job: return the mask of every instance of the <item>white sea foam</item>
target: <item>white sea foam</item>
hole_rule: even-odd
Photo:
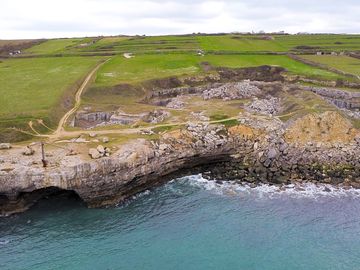
[[[6,245],[11,242],[8,240],[0,240],[0,245]]]
[[[260,198],[262,197],[271,198],[277,198],[284,195],[292,197],[304,198],[305,197],[309,198],[332,197],[360,197],[360,190],[354,189],[355,188],[346,189],[327,184],[316,184],[312,183],[294,184],[285,185],[281,187],[273,185],[262,184],[252,187],[247,183],[237,183],[233,181],[223,181],[221,184],[214,180],[207,180],[200,175],[181,178],[182,181],[188,181],[190,185],[205,189],[219,194],[232,196],[255,195]]]
[[[150,190],[145,190],[145,191],[138,193],[134,195],[129,198],[130,201],[138,199],[145,196],[149,195],[151,192]]]

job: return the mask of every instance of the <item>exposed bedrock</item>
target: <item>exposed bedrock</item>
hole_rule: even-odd
[[[338,89],[328,88],[310,87],[306,87],[305,89],[313,92],[321,96],[338,107],[342,109],[360,109],[360,93],[358,92],[351,92]]]
[[[284,183],[313,180],[320,182],[338,184],[346,186],[360,187],[360,142],[359,131],[351,127],[350,123],[334,112],[329,112],[319,116],[313,115],[305,119],[308,128],[313,129],[310,133],[305,130],[300,119],[285,129],[284,124],[275,118],[257,118],[247,114],[240,116],[238,125],[229,128],[219,125],[195,124],[189,123],[185,128],[167,133],[158,141],[135,140],[123,146],[110,157],[106,157],[96,160],[86,160],[76,156],[66,156],[55,166],[50,166],[46,169],[17,164],[12,170],[0,170],[0,212],[4,215],[23,211],[49,192],[66,190],[75,192],[90,207],[101,207],[116,204],[137,193],[162,183],[168,179],[184,171],[191,172],[193,167],[204,165],[213,164],[212,169],[228,168],[222,178],[235,179],[251,182]],[[327,129],[336,135],[325,135]],[[325,126],[318,125],[319,121],[325,121]]]
[[[147,102],[151,99],[162,98],[172,98],[180,95],[197,94],[201,93],[211,87],[221,87],[224,83],[233,82],[239,82],[245,80],[268,82],[283,82],[285,77],[281,74],[287,70],[280,67],[272,66],[258,66],[260,67],[240,68],[236,69],[226,68],[215,68],[218,74],[216,75],[211,74],[204,77],[187,77],[182,80],[176,79],[177,83],[158,83],[156,84],[152,83],[149,92],[144,101]],[[167,78],[169,79],[157,80],[155,81],[168,81],[172,78]],[[145,86],[149,88],[149,84]],[[176,80],[173,77],[172,80]]]
[[[84,128],[91,128],[100,126],[115,125],[131,125],[136,123],[142,121],[149,123],[159,123],[163,121],[170,116],[170,112],[163,110],[156,110],[148,112],[137,114],[131,114],[118,110],[119,111],[107,112],[86,112],[82,111],[78,112],[74,118],[74,126]]]

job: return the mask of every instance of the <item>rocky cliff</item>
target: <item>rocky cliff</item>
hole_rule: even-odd
[[[30,159],[26,162],[10,162],[4,149],[0,161],[0,211],[2,215],[24,211],[42,197],[63,190],[74,191],[90,207],[101,207],[116,204],[137,193],[159,184],[180,173],[196,171],[196,167],[214,164],[210,167],[216,177],[241,180],[254,183],[259,182],[277,184],[306,181],[314,181],[347,186],[360,187],[360,143],[359,130],[352,128],[350,123],[335,112],[327,112],[321,115],[308,115],[306,119],[296,121],[287,126],[275,118],[256,117],[249,114],[240,115],[238,124],[228,127],[221,125],[195,124],[190,123],[182,129],[166,133],[158,140],[154,141],[139,139],[124,145],[110,157],[106,157],[95,160],[85,159],[79,156],[63,156],[47,168],[33,165],[34,161]],[[309,123],[310,133],[303,127],[304,120]],[[325,135],[332,131],[336,136]]]

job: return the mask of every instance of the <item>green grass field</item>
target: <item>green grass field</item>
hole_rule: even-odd
[[[101,38],[96,44],[100,46],[104,45],[113,44],[119,42],[121,42],[128,39],[128,37],[103,37],[105,38]]]
[[[309,46],[316,50],[329,52],[334,51],[353,51],[360,50],[360,35],[343,35],[325,34],[321,35],[293,35],[275,36],[275,40],[282,44],[282,45],[287,51],[294,50],[299,46]]]
[[[79,84],[81,80],[96,64],[100,59],[97,57],[88,58],[82,57],[64,57],[62,58],[38,58],[16,59],[7,60],[0,63],[0,94],[1,98],[0,107],[0,129],[14,125],[22,127],[30,119],[45,119],[48,124],[53,126],[57,122],[52,122],[63,116],[57,114],[61,103],[64,98],[68,97],[68,102],[72,103],[72,96],[77,84]]]
[[[224,52],[228,51],[237,52],[283,52],[296,51],[310,49],[322,51],[351,51],[360,50],[360,35],[271,35],[272,39],[266,40],[267,35],[252,36],[248,35],[226,35],[224,36],[198,36],[197,38],[201,46],[201,48],[207,51],[219,51]]]
[[[62,53],[66,51],[83,42],[87,42],[83,40],[85,39],[79,38],[71,38],[67,39],[53,39],[32,47],[24,51],[25,54],[53,54]]]
[[[266,51],[281,52],[287,50],[276,40],[265,40],[260,37],[256,37],[235,35],[227,35],[225,36],[198,36],[197,38],[200,44],[202,49],[206,51],[221,51],[244,52],[253,52]]]
[[[82,48],[81,51],[88,52],[108,52],[123,53],[127,52],[138,53],[154,53],[163,52],[190,51],[194,51],[200,48],[198,43],[195,37],[189,36],[168,36],[146,37],[139,36],[135,37],[106,37],[101,39],[92,45],[87,47]]]
[[[173,36],[120,36],[110,37],[86,38],[52,39],[24,51],[27,54],[75,54],[80,52],[87,53],[98,53],[102,52],[117,53],[131,52],[136,53],[181,52],[193,52],[199,49],[214,53],[237,53],[241,54],[248,53],[273,52],[282,53],[294,51],[301,51],[315,50],[331,52],[332,51],[353,51],[360,50],[360,35],[329,35],[331,34],[315,35],[242,35],[229,34],[225,35],[195,35]],[[78,46],[93,40],[96,42],[83,46]],[[7,43],[16,41],[6,41]]]
[[[122,83],[134,83],[156,78],[162,78],[172,76],[178,76],[186,74],[193,74],[199,72],[200,68],[198,63],[199,57],[194,55],[182,54],[160,54],[158,55],[142,55],[129,59],[127,59],[122,56],[117,56],[113,58],[100,69],[96,78],[94,86],[110,86]]]
[[[302,58],[328,66],[344,72],[352,74],[358,76],[360,76],[360,59],[358,59],[346,56],[338,56],[324,55],[320,56],[310,55],[305,55],[307,56],[302,56]]]
[[[159,54],[157,55],[138,55],[133,58],[127,59],[122,56],[115,56],[108,62],[101,67],[98,72],[94,84],[85,93],[83,98],[84,102],[96,107],[102,104],[110,104],[115,106],[117,104],[128,105],[128,107],[142,96],[143,92],[138,90],[132,89],[113,90],[113,87],[122,84],[126,84],[137,85],[147,80],[163,78],[173,76],[194,75],[200,72],[199,57],[194,55],[184,54]]]

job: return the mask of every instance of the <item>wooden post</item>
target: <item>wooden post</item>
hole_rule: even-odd
[[[48,164],[46,160],[45,153],[44,142],[41,142],[41,147],[42,157],[42,161],[44,169],[46,166],[47,168],[47,164]]]

